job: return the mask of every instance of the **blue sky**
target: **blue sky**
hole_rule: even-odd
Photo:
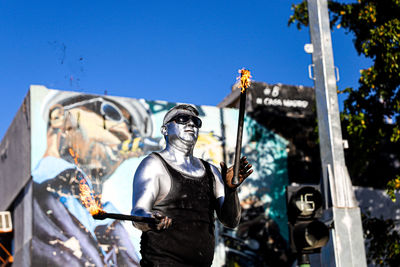
[[[192,103],[200,105],[216,105],[229,93],[240,68],[245,67],[251,70],[254,80],[272,83],[313,86],[313,82],[308,77],[307,67],[311,62],[311,55],[304,53],[304,45],[310,41],[308,29],[299,30],[294,26],[288,27],[287,22],[291,13],[291,5],[299,0],[259,1],[216,0],[212,1],[177,0],[163,1],[84,1],[44,0],[40,1],[0,0],[0,114],[0,140],[3,136],[32,84],[43,85],[49,88],[98,94],[103,94],[106,89],[109,95]],[[339,89],[357,85],[359,70],[369,65],[369,61],[358,56],[352,44],[352,36],[345,34],[343,30],[335,30],[332,36],[335,64],[340,70]]]

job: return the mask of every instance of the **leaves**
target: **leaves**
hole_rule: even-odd
[[[397,199],[396,198],[395,192],[400,190],[400,175],[399,175],[395,178],[391,180],[387,183],[386,191],[388,195],[394,203]]]
[[[296,23],[296,27],[300,30],[302,26],[308,26],[308,12],[307,3],[308,2],[304,1],[303,2],[297,5],[292,4],[292,5],[291,9],[294,10],[293,16],[292,14],[290,17],[288,23],[289,27],[292,24]]]

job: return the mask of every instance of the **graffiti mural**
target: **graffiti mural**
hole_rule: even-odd
[[[32,86],[30,91],[32,124],[31,129],[32,141],[31,158],[33,185],[33,219],[32,264],[36,266],[138,266],[140,259],[140,231],[134,228],[130,222],[110,219],[95,220],[82,203],[80,196],[83,184],[91,190],[94,199],[99,202],[106,212],[129,214],[131,210],[132,186],[133,177],[137,166],[145,156],[153,151],[162,150],[164,143],[160,130],[164,114],[175,104],[161,101],[148,101],[129,98],[92,95],[54,90],[39,86]],[[264,215],[275,222],[282,237],[287,238],[284,192],[284,188],[287,183],[286,160],[286,141],[258,125],[254,120],[246,117],[244,139],[244,153],[252,164],[255,172],[242,188],[240,194],[244,206],[248,199],[257,198]],[[206,106],[197,106],[203,123],[195,150],[195,156],[200,157],[217,166],[221,160],[232,164],[236,137],[237,111]],[[215,266],[219,266],[218,259],[224,259],[224,255],[216,255]]]

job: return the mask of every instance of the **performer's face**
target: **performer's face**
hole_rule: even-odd
[[[186,115],[178,115],[171,122],[167,124],[168,130],[169,141],[173,142],[176,138],[188,144],[193,145],[196,143],[198,136],[199,131],[199,127],[202,124],[197,122],[200,121],[197,117],[193,117]]]

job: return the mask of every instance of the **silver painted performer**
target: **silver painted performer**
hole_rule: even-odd
[[[151,154],[142,161],[135,174],[133,185],[133,202],[132,215],[154,217],[159,219],[159,223],[153,225],[134,223],[134,226],[143,231],[141,239],[141,266],[211,266],[214,253],[214,209],[219,219],[225,226],[233,228],[239,224],[241,209],[236,189],[252,172],[251,166],[244,156],[240,162],[239,185],[232,185],[233,167],[227,168],[225,163],[221,161],[221,172],[214,166],[200,159],[193,156],[193,151],[202,122],[198,116],[198,112],[193,106],[183,104],[174,107],[165,115],[161,129],[166,141],[166,148],[160,152]]]

